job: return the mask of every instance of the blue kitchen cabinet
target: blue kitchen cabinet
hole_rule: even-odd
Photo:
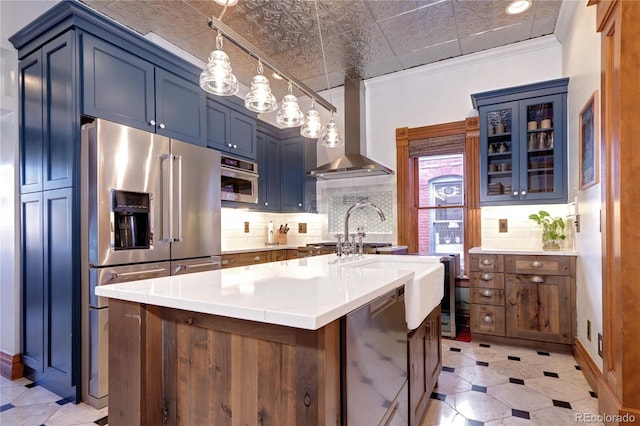
[[[256,118],[242,113],[222,103],[219,97],[210,96],[207,100],[207,146],[233,156],[237,156],[253,160],[257,160]]]
[[[74,32],[70,31],[53,40],[20,61],[19,68],[20,90],[20,133],[23,141],[20,152],[20,181],[22,193],[68,187],[73,185],[74,151],[78,122],[76,103],[76,69],[70,65],[76,53]]]
[[[304,148],[305,139],[299,135],[299,137],[282,140],[280,146],[280,157],[282,162],[280,186],[280,201],[281,211],[293,212],[298,211],[304,211],[305,191],[304,181],[305,175]]]
[[[79,364],[80,348],[80,320],[77,305],[80,298],[78,232],[73,193],[73,187],[23,194],[21,198],[21,268],[23,280],[23,359],[26,377],[44,386],[64,399],[76,402],[79,398],[78,382],[75,372]]]
[[[259,176],[258,181],[258,209],[268,211],[280,211],[280,141],[274,137],[266,133],[258,132],[257,137],[258,161],[258,172]]]
[[[89,116],[100,118],[185,141],[202,146],[206,146],[206,96],[196,83],[156,66],[142,58],[108,42],[84,33],[82,37],[83,55],[82,65],[83,73],[83,86],[82,113]]]
[[[499,205],[554,203],[567,203],[566,98],[568,79],[560,79],[546,82],[472,95],[474,106],[479,110],[480,126],[480,206]]]
[[[259,204],[256,208],[260,210],[282,212],[317,212],[316,203],[316,179],[306,177],[306,171],[316,167],[316,143],[299,136],[299,128],[289,129],[278,129],[265,123],[260,123],[257,140],[258,140]]]

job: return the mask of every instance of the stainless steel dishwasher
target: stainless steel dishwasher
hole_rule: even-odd
[[[358,425],[366,426],[377,425],[408,425],[408,386],[407,363],[408,330],[405,315],[404,285],[379,297],[346,315],[342,322],[343,332],[342,372],[343,402],[343,424],[351,426]]]

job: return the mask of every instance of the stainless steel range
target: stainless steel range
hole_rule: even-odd
[[[82,127],[81,153],[82,157],[82,296],[82,386],[83,400],[98,408],[108,405],[108,299],[95,296],[95,286],[220,268],[220,154],[216,151],[102,120],[96,120]]]

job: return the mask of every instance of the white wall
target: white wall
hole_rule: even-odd
[[[577,316],[578,338],[588,351],[593,360],[602,370],[602,360],[597,351],[597,333],[602,333],[602,264],[601,235],[599,228],[601,195],[601,187],[599,183],[583,191],[579,191],[578,172],[579,141],[578,122],[579,112],[594,91],[600,89],[600,34],[596,32],[596,7],[586,7],[586,1],[580,1],[574,12],[569,31],[563,41],[563,75],[570,78],[568,101],[569,198],[576,201],[576,210],[580,217],[580,233],[576,233],[576,248],[579,254],[577,269]],[[586,321],[591,320],[592,340],[588,341],[586,331]]]
[[[0,263],[0,349],[12,355],[21,352],[20,327],[20,303],[21,297],[19,279],[19,234],[18,230],[19,206],[17,174],[18,137],[17,62],[17,52],[8,40],[9,37],[55,4],[58,0],[46,1],[22,1],[0,0],[0,46],[2,50],[2,62],[0,80],[2,88],[0,127],[0,180],[2,187],[0,194]]]

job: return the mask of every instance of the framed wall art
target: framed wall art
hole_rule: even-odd
[[[579,114],[579,189],[583,190],[592,186],[599,182],[599,141],[598,135],[599,129],[598,92],[596,89],[581,110]]]

